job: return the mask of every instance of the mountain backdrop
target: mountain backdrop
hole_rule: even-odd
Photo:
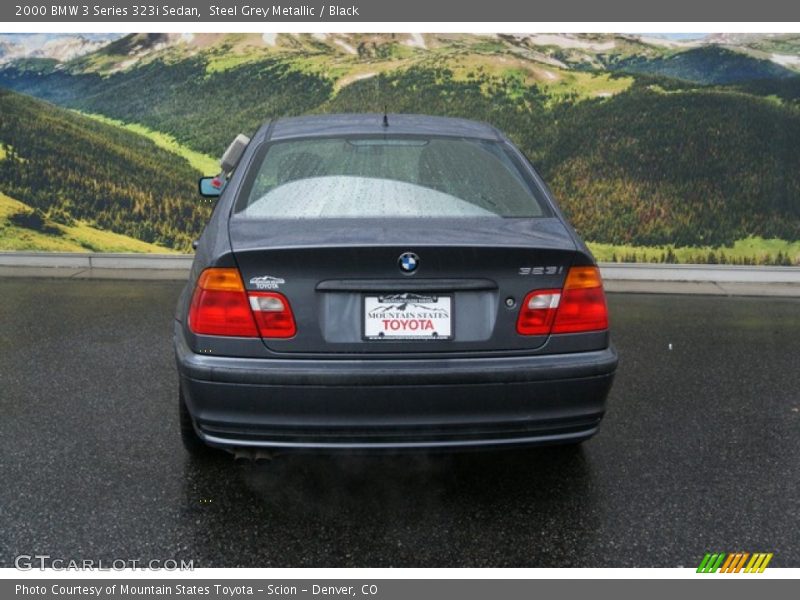
[[[574,225],[602,259],[800,264],[800,35],[726,34],[685,41],[635,35],[577,34],[136,34],[121,36],[54,36],[32,45],[24,36],[0,35],[0,107],[0,249],[62,247],[68,238],[78,247],[101,250],[129,245],[131,251],[186,250],[202,229],[210,208],[195,196],[195,180],[201,171],[213,173],[215,159],[238,132],[252,133],[266,118],[316,112],[420,112],[487,120],[509,134],[539,168]],[[67,227],[92,233],[81,238]]]

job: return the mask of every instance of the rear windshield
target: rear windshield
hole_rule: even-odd
[[[236,212],[244,218],[295,218],[448,217],[543,217],[543,206],[516,161],[501,143],[474,139],[425,137],[356,137],[293,140],[273,143],[258,157],[236,206]]]

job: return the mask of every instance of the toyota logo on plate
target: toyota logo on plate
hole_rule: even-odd
[[[411,252],[406,252],[399,257],[398,262],[400,269],[407,274],[411,274],[415,272],[418,267],[420,261],[419,257],[415,254]]]

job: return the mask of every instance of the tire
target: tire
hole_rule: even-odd
[[[202,441],[195,431],[193,420],[187,408],[183,394],[182,389],[179,388],[179,419],[181,440],[185,449],[192,457],[205,458],[214,454],[214,450]]]

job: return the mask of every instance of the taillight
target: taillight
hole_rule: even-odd
[[[522,305],[517,323],[517,332],[522,335],[546,335],[550,333],[571,333],[603,330],[608,328],[608,312],[598,267],[572,267],[568,273],[562,290],[536,290],[527,295]]]
[[[225,336],[250,337],[285,338],[294,336],[296,332],[295,321],[288,301],[282,294],[262,292],[246,292],[239,272],[236,268],[208,268],[200,275],[191,303],[188,322],[190,330],[198,334]]]
[[[250,292],[249,301],[261,336],[267,338],[286,338],[293,337],[297,331],[292,311],[287,299],[281,293],[265,292]]]
[[[193,296],[189,313],[188,326],[194,333],[210,335],[251,337],[258,337],[258,332],[239,271],[234,268],[208,268],[200,275]]]
[[[552,333],[568,333],[603,330],[608,328],[608,312],[599,269],[595,267],[572,267],[567,275],[560,305],[553,326]]]
[[[549,334],[560,302],[561,290],[549,289],[547,290],[539,290],[529,293],[524,300],[517,322],[517,332],[522,335],[545,335]]]

